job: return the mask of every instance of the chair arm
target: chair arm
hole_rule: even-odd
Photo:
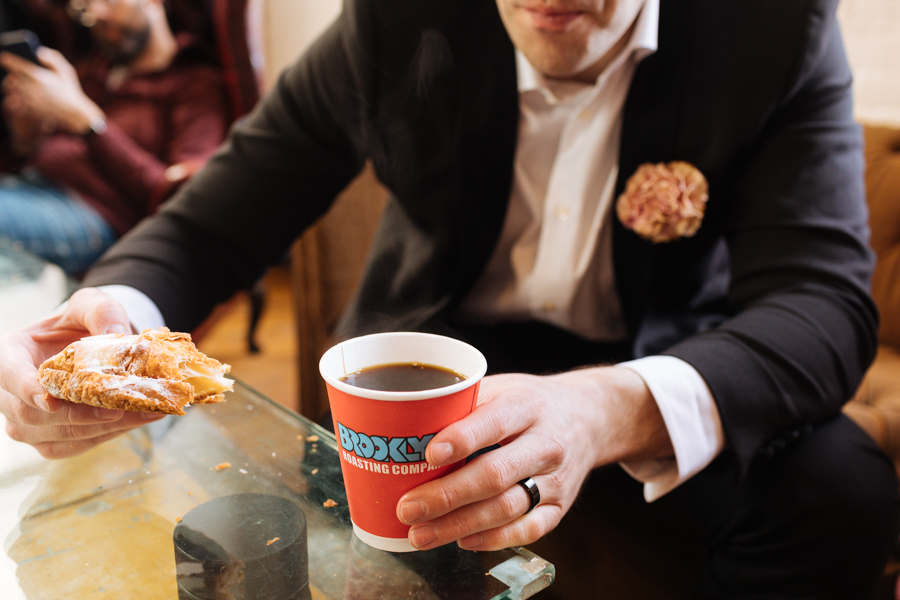
[[[866,431],[885,451],[896,464],[900,463],[900,351],[892,346],[880,344],[875,360],[866,375],[854,398],[844,408],[844,412]]]

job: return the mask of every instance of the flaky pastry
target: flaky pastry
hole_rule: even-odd
[[[170,332],[166,327],[156,330],[148,329],[137,335],[112,334],[86,337],[69,345],[61,352],[45,361],[39,368],[39,379],[49,395],[73,402],[107,408],[184,415],[184,405],[214,403],[224,401],[224,391],[233,391],[233,382],[223,376],[230,370],[230,366],[208,357],[196,348],[189,334]]]

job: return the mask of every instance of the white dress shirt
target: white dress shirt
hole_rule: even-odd
[[[659,0],[647,0],[638,18],[629,43],[592,84],[550,79],[537,72],[519,51],[517,55],[520,119],[511,198],[499,242],[484,272],[460,306],[460,317],[471,322],[491,324],[499,321],[536,320],[546,322],[594,341],[621,341],[627,337],[615,281],[612,251],[613,194],[618,174],[619,143],[624,102],[638,63],[657,49]],[[725,445],[720,417],[705,382],[691,366],[677,358],[656,356],[623,363],[644,378],[660,409],[675,450],[675,459],[636,461],[621,465],[635,478],[645,483],[645,498],[652,502],[706,466]]]
[[[537,319],[597,341],[619,341],[627,337],[615,283],[612,256],[613,193],[618,171],[618,154],[623,105],[637,64],[657,48],[659,0],[646,0],[629,44],[592,85],[544,78],[517,52],[521,115],[511,197],[500,240],[484,272],[460,307],[460,316],[470,321],[487,323],[505,320]],[[704,468],[725,446],[719,413],[704,381],[692,366],[674,357],[653,356],[623,363],[644,378],[660,409],[675,450],[674,459],[634,461],[622,465],[633,477],[645,483],[645,498],[652,502]],[[164,325],[162,315],[146,295],[121,285],[101,288],[124,304],[136,330]]]

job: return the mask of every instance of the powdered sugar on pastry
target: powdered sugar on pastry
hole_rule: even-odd
[[[113,334],[87,337],[71,344],[58,354],[44,362],[39,369],[40,381],[50,395],[71,401],[100,407],[184,415],[183,407],[192,403],[211,403],[224,401],[224,391],[232,391],[232,381],[224,377],[231,367],[210,358],[198,350],[187,333],[170,332],[166,327],[156,330],[148,329],[137,335]]]

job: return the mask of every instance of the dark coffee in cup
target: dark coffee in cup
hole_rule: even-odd
[[[348,339],[328,349],[320,361],[320,372],[326,383],[334,428],[340,439],[339,456],[354,534],[367,545],[390,552],[411,552],[417,549],[408,541],[409,526],[398,519],[396,509],[399,499],[411,489],[452,473],[463,465],[463,460],[437,467],[426,462],[423,449],[436,433],[471,414],[477,404],[480,382],[487,369],[486,358],[475,348],[454,338],[418,332],[387,332]],[[367,598],[374,598],[379,589],[373,588]]]
[[[373,390],[389,391],[396,392],[429,390],[444,387],[458,383],[466,379],[464,375],[446,368],[422,363],[412,362],[410,363],[397,363],[378,365],[364,368],[344,376],[341,381],[353,386]]]

